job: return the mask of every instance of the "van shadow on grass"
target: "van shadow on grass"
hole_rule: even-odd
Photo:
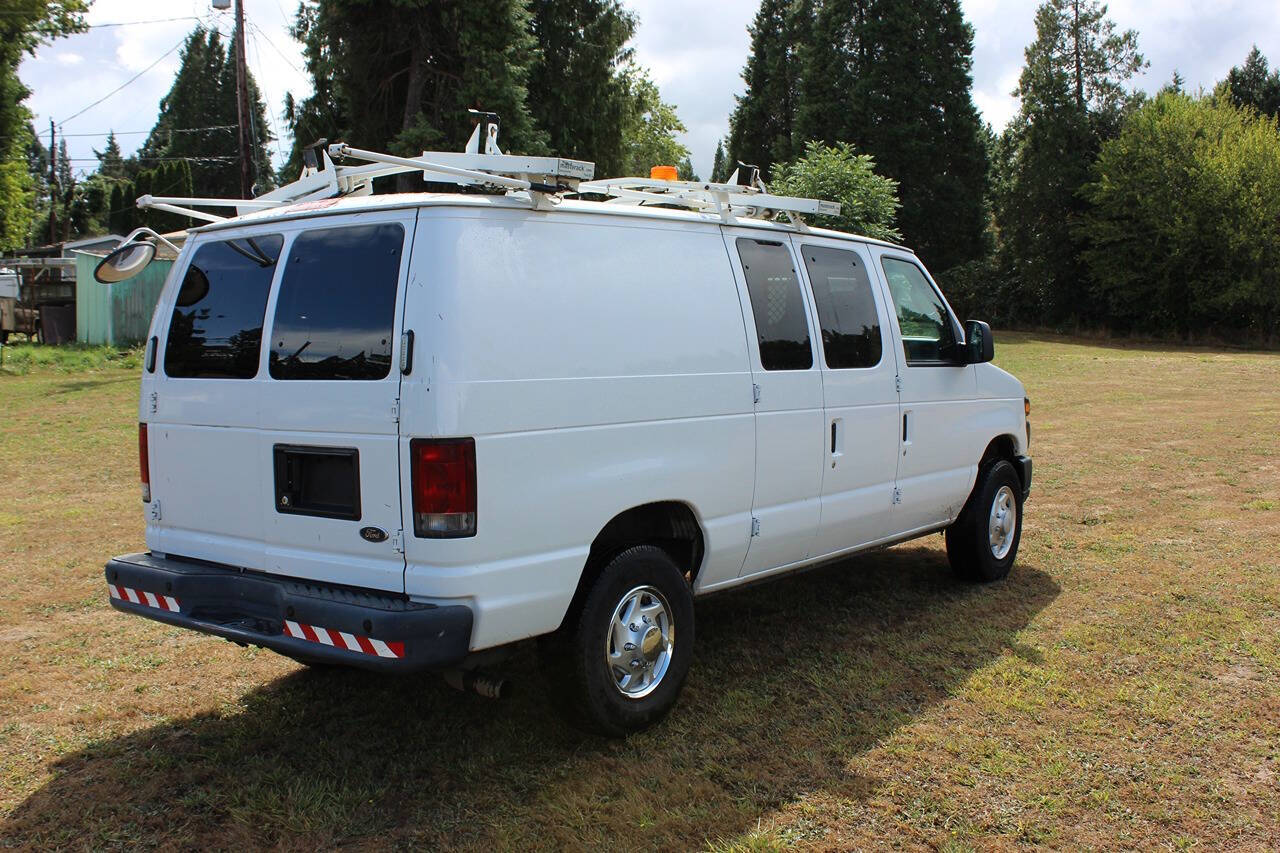
[[[851,774],[850,761],[951,693],[972,673],[1005,653],[1035,658],[1014,636],[1057,596],[1059,587],[1043,570],[1019,565],[1004,583],[976,588],[952,580],[940,549],[912,546],[854,558],[782,581],[699,600],[697,656],[688,685],[673,716],[654,730],[619,742],[582,735],[561,724],[540,694],[533,654],[524,648],[501,668],[516,679],[517,695],[500,703],[454,692],[433,676],[392,678],[348,671],[299,671],[243,696],[241,709],[174,721],[93,745],[54,764],[54,778],[18,807],[0,829],[0,845],[97,847],[127,845],[311,848],[354,840],[359,846],[597,848],[627,838],[628,849],[685,849],[752,831],[763,813],[815,792],[859,802],[874,794],[881,779]]]

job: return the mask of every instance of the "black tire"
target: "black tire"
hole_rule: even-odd
[[[974,582],[992,582],[1006,577],[1016,557],[1021,535],[1023,516],[1022,484],[1014,466],[1006,460],[997,460],[983,466],[980,470],[974,489],[957,519],[946,531],[946,546],[948,558],[953,571],[961,579]],[[1000,557],[993,551],[990,529],[993,507],[998,496],[1006,497],[1012,492],[1011,501],[1015,525],[1007,552]],[[1010,490],[1001,496],[1002,489]]]
[[[625,550],[613,558],[594,581],[581,605],[567,616],[562,629],[541,639],[538,645],[540,666],[551,700],[573,725],[588,731],[612,737],[622,737],[645,729],[660,721],[676,703],[692,661],[694,637],[694,613],[691,589],[680,571],[666,552],[656,546],[642,545]],[[639,587],[651,587],[662,595],[673,631],[666,666],[650,693],[637,698],[626,695],[605,657],[615,610]]]

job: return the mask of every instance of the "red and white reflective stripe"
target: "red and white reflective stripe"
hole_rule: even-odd
[[[148,606],[162,610],[176,612],[180,611],[179,601],[175,598],[165,595],[158,595],[150,592],[137,590],[113,584],[108,584],[111,598]]]
[[[404,657],[404,642],[385,642],[381,640],[286,620],[285,625],[285,633],[292,637],[348,650],[354,652],[398,659]]]

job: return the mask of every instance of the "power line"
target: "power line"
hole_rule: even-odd
[[[182,16],[169,18],[107,23],[87,24],[87,28],[100,28],[154,24],[191,20],[203,20],[197,16]]]
[[[60,133],[60,137],[74,138],[93,137],[106,137],[112,134],[116,136],[141,135],[150,134],[154,130],[120,131],[109,130],[107,131],[71,133]],[[190,133],[220,130],[235,129],[237,125],[219,125],[194,128],[169,128],[164,130],[170,133]],[[10,136],[5,136],[0,139],[13,138]]]
[[[298,66],[290,59],[278,48],[267,34],[254,22],[248,21],[249,25],[265,40],[286,63],[300,73],[306,73]]]
[[[181,40],[151,64],[116,88],[102,97],[58,123],[63,125],[102,103],[109,98],[131,84],[158,65],[166,58],[181,47],[186,41],[188,37],[184,36]]]
[[[283,123],[276,115],[274,106],[268,104],[265,116],[268,124],[267,130],[274,138],[278,158],[283,163],[284,157],[281,145],[281,134],[274,132],[273,121],[279,130],[283,131]],[[261,56],[260,45],[256,36],[251,32],[252,43],[261,68]],[[252,25],[255,32],[262,33],[256,25]]]

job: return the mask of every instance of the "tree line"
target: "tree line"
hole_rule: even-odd
[[[1103,329],[1133,334],[1242,337],[1274,343],[1280,327],[1280,158],[1280,76],[1256,48],[1210,92],[1187,92],[1178,76],[1153,97],[1133,89],[1131,80],[1147,66],[1134,31],[1119,31],[1098,0],[1046,0],[1034,11],[1036,31],[1016,88],[1020,111],[1000,132],[983,123],[972,99],[973,32],[957,0],[759,0],[739,96],[707,177],[724,181],[739,163],[754,165],[775,192],[833,197],[846,203],[843,217],[820,223],[903,242],[921,254],[960,310],[1006,326]],[[401,154],[460,149],[471,129],[469,107],[500,114],[504,149],[593,160],[600,175],[644,174],[656,163],[678,163],[683,178],[695,178],[679,117],[628,47],[639,23],[620,0],[475,0],[461,5],[422,0],[301,0],[292,34],[302,45],[313,93],[283,105],[290,152],[279,172],[273,170],[266,110],[251,80],[254,173],[259,192],[298,176],[303,148],[323,137]],[[131,201],[141,193],[235,196],[238,184],[232,57],[218,33],[196,28],[183,48],[179,71],[143,146],[127,157],[109,136],[93,173],[77,180],[65,158],[65,140],[51,153],[31,126],[15,70],[24,52],[83,28],[81,0],[19,0],[26,14],[6,16],[0,58],[0,139],[10,155],[0,162],[1,238],[6,246],[133,227],[141,220]],[[379,190],[414,188],[416,176],[382,180]]]
[[[886,221],[933,269],[959,310],[1008,326],[1101,330],[1131,334],[1276,342],[1280,326],[1280,164],[1280,77],[1256,48],[1210,92],[1187,92],[1178,76],[1152,98],[1129,87],[1130,79],[1147,66],[1134,31],[1119,31],[1098,0],[1047,0],[1035,10],[1036,39],[1027,47],[1017,89],[1020,111],[999,134],[979,122],[971,97],[972,32],[954,0],[763,0],[751,29],[752,45],[728,138],[716,149],[712,178],[721,178],[737,163],[771,164],[785,174],[815,142],[844,145],[897,185],[898,213]],[[867,177],[860,185],[864,193],[876,188]]]

